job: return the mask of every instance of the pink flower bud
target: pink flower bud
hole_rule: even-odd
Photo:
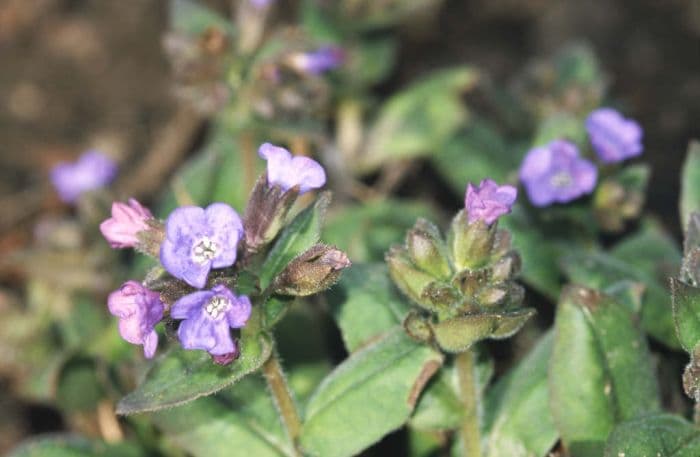
[[[124,248],[135,247],[139,241],[138,237],[138,233],[149,229],[148,220],[153,218],[151,212],[134,199],[129,199],[127,204],[120,202],[114,202],[111,211],[112,217],[106,220],[100,224],[100,229],[103,235],[113,248]]]

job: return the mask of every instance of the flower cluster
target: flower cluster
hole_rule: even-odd
[[[267,161],[267,174],[260,179],[249,204],[245,223],[235,210],[226,203],[216,202],[206,207],[186,206],[175,209],[163,223],[155,219],[149,210],[132,198],[126,203],[115,202],[112,207],[112,216],[101,224],[100,229],[112,248],[135,248],[158,257],[162,266],[174,279],[170,280],[169,293],[134,281],[127,281],[121,288],[110,295],[108,302],[110,312],[120,319],[119,328],[121,336],[130,343],[143,345],[145,357],[154,356],[158,342],[155,326],[165,318],[179,322],[177,336],[183,348],[207,351],[216,363],[227,364],[237,357],[238,348],[230,330],[245,327],[251,315],[252,305],[249,296],[236,294],[232,289],[236,272],[224,270],[235,265],[241,248],[251,253],[273,239],[282,227],[284,218],[276,217],[275,213],[286,215],[296,196],[325,185],[326,175],[321,165],[309,158],[292,156],[286,149],[266,143],[259,148],[259,155]],[[285,278],[299,278],[301,285],[285,284],[282,293],[301,295],[310,289],[305,286],[309,278],[325,285],[350,264],[344,254],[330,247],[324,247],[310,259],[304,258],[294,271],[283,271]],[[257,231],[265,235],[257,246],[248,246],[244,241],[255,238],[247,232]],[[212,275],[212,270],[223,270],[221,274]],[[277,221],[277,226],[270,228],[270,221]]]
[[[590,161],[580,156],[579,148],[573,143],[559,138],[546,145],[533,148],[527,154],[520,168],[519,176],[533,205],[541,207],[557,203],[565,203],[591,193],[596,185],[598,174],[596,166]],[[640,155],[643,148],[641,142],[642,130],[637,122],[625,118],[612,108],[600,108],[590,113],[585,124],[591,144],[601,162],[606,164],[615,163]]]

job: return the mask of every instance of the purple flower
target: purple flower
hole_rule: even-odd
[[[307,157],[301,156],[293,157],[289,151],[281,147],[275,146],[269,143],[263,143],[259,149],[259,155],[267,161],[267,173],[268,185],[273,186],[278,185],[285,191],[299,185],[299,194],[302,194],[310,190],[322,187],[326,181],[326,176],[323,167],[317,162]]]
[[[146,288],[139,283],[132,280],[123,284],[120,289],[111,293],[108,298],[108,307],[111,314],[119,317],[119,332],[123,339],[133,344],[142,345],[145,357],[150,358],[154,355],[158,342],[158,336],[153,327],[163,318],[164,306],[160,299],[159,294]]]
[[[160,250],[160,261],[169,273],[195,287],[200,288],[204,287],[210,268],[224,268],[234,264],[237,256],[238,243],[243,234],[242,222],[235,210],[225,203],[213,203],[205,209],[192,206],[181,207],[174,210],[167,219],[165,227],[165,238]]]
[[[595,166],[589,161],[580,157],[578,149],[573,143],[563,140],[555,140],[544,146],[531,149],[527,154],[520,168],[520,179],[524,184],[531,202],[536,206],[547,206],[555,202],[562,203],[568,202],[590,192],[594,189],[597,178],[597,171]]]
[[[61,163],[57,165],[51,170],[50,175],[51,180],[58,193],[60,199],[66,203],[72,203],[76,201],[80,194],[84,192],[97,189],[103,187],[108,184],[116,177],[117,171],[117,165],[112,159],[99,152],[94,150],[86,151],[75,163]]]
[[[291,64],[297,71],[314,75],[319,75],[325,72],[336,68],[342,64],[345,60],[345,52],[341,47],[328,45],[311,52],[301,53],[296,53],[291,56]]]
[[[641,141],[643,132],[639,124],[635,120],[626,119],[618,112],[611,108],[600,108],[590,113],[586,121],[586,127],[593,147],[600,159],[606,163],[613,163],[622,161],[626,159],[640,155],[643,149]]]
[[[106,239],[113,248],[125,248],[134,247],[138,242],[138,233],[149,229],[147,221],[153,217],[150,211],[144,207],[136,200],[132,198],[128,200],[128,204],[120,202],[113,202],[111,210],[112,217],[104,221],[100,225],[100,230]]]
[[[237,354],[237,348],[230,334],[229,328],[240,328],[245,325],[251,315],[251,303],[248,297],[243,295],[237,297],[229,289],[222,285],[217,285],[210,290],[198,291],[182,297],[174,303],[171,309],[171,316],[175,319],[184,319],[179,326],[178,333],[179,340],[185,349],[199,349],[208,351],[212,356],[228,356],[232,354]]]
[[[264,8],[268,6],[274,2],[276,0],[250,0],[250,2],[255,8],[260,9]]]
[[[489,225],[496,221],[500,216],[509,213],[517,197],[517,189],[509,185],[498,186],[496,182],[490,179],[483,179],[477,188],[470,183],[467,187],[465,198],[465,205],[468,215],[468,221],[470,224],[478,220],[482,220]]]

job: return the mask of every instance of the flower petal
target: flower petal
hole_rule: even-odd
[[[208,300],[216,294],[212,291],[205,290],[207,291],[197,291],[184,296],[177,300],[172,306],[170,312],[170,316],[175,319],[188,319],[193,317],[197,314],[201,312],[201,309]]]
[[[232,302],[232,305],[227,312],[226,316],[229,326],[233,328],[241,328],[246,324],[251,314],[252,306],[248,296],[242,295]]]

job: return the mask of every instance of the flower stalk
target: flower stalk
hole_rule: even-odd
[[[463,405],[464,411],[463,419],[460,428],[462,443],[463,457],[481,457],[481,442],[479,416],[480,396],[475,375],[475,358],[474,350],[472,349],[461,353],[455,358],[455,365],[457,372],[460,397]]]
[[[275,350],[262,367],[263,373],[288,436],[294,445],[295,455],[300,455],[297,448],[297,444],[301,429],[301,422],[296,403],[293,397],[280,363],[279,356]]]

